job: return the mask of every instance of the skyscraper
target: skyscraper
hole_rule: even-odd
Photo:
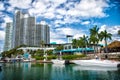
[[[24,17],[23,13],[19,12],[21,11],[16,11],[14,18],[14,34],[13,32],[14,37],[13,40],[14,38],[13,42],[14,40],[13,45],[15,47],[25,44],[24,43],[24,38],[23,35],[24,37],[23,31],[24,33],[24,28],[23,24],[24,26],[23,21],[23,17]]]
[[[40,46],[41,42],[43,42],[45,44],[49,44],[50,42],[50,31],[49,26],[44,22],[46,21],[41,21],[41,23],[37,24],[36,25],[36,29],[35,40],[36,38],[35,42],[36,46]]]
[[[40,42],[42,41],[46,44],[49,44],[50,42],[50,33],[49,28],[47,24],[45,24],[45,21],[43,21],[39,24],[36,25],[35,18],[36,17],[30,17],[32,16],[25,17],[25,14],[21,13],[23,12],[18,11],[15,13],[14,20],[14,24],[13,35],[14,33],[13,38],[13,46],[16,47],[21,45],[32,46],[40,46]]]
[[[6,23],[6,28],[5,33],[6,31],[5,40],[4,47],[4,51],[7,51],[11,49],[12,47],[12,38],[13,26],[12,22],[8,22],[10,23]]]
[[[24,39],[25,43],[24,44],[28,46],[35,46],[35,42],[34,44],[35,38],[35,26],[36,28],[35,23],[35,17],[29,17],[28,16],[26,25],[24,29],[26,28],[26,30],[24,30],[25,34],[24,32],[25,37],[24,35],[25,38]],[[24,22],[25,22],[25,21],[24,20]]]

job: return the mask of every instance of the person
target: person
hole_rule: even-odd
[[[99,59],[97,55],[95,55],[95,58],[96,60]]]
[[[106,53],[105,58],[106,59],[108,59],[108,55]]]

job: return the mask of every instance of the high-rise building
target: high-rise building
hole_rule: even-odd
[[[34,39],[35,25],[35,17],[30,17],[29,15],[26,19],[26,17],[23,16],[25,16],[22,12],[18,11],[15,13],[14,24],[14,40],[13,44],[14,42],[14,47],[20,46],[20,45],[35,46],[34,43]]]
[[[13,34],[12,36],[13,29],[13,25],[12,22],[8,22],[10,23],[6,23],[6,28],[5,33],[6,31],[5,37],[4,50],[5,51],[7,51],[11,49],[12,47],[12,38]]]
[[[14,34],[13,40],[14,38],[13,42],[13,46],[16,47],[24,44],[24,38],[23,35],[24,37],[23,31],[24,33],[24,28],[23,24],[24,26],[23,22],[24,14],[19,11],[16,11],[14,18],[14,29],[13,36]]]
[[[40,46],[40,44],[44,43],[45,44],[49,44],[50,42],[50,31],[49,26],[44,22],[46,21],[41,21],[41,23],[36,25],[36,29],[35,40],[36,38],[35,42],[36,46]]]
[[[46,44],[49,44],[50,42],[50,33],[49,28],[47,24],[45,24],[45,21],[42,21],[42,23],[36,25],[35,18],[36,17],[30,17],[32,16],[25,17],[26,14],[21,13],[23,12],[18,11],[15,13],[14,20],[14,24],[13,35],[14,33],[13,38],[13,47],[16,47],[21,45],[32,46],[40,46],[40,42],[42,41]]]
[[[35,46],[35,42],[34,44],[35,40],[35,26],[36,28],[35,23],[35,17],[28,17],[26,22],[28,22],[24,24],[27,26],[24,27],[24,31],[25,37],[24,35],[25,38],[24,39],[25,43],[24,44],[28,46]],[[24,20],[24,22],[25,22],[25,21]]]

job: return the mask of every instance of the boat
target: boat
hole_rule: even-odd
[[[65,64],[65,60],[62,60],[62,55],[60,51],[60,55],[58,59],[53,59],[51,60],[53,64]]]
[[[31,60],[27,59],[23,59],[23,62],[31,62]]]
[[[102,60],[96,59],[92,59],[90,60],[74,60],[70,61],[72,62],[79,65],[84,66],[93,66],[106,67],[120,67],[120,62],[109,60]]]
[[[51,60],[53,64],[65,64],[65,60],[54,59],[52,60]]]

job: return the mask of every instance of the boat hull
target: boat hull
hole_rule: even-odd
[[[65,64],[65,60],[61,60],[55,59],[56,60],[51,60],[53,64]]]
[[[107,60],[98,60],[92,59],[94,60],[73,60],[72,62],[79,65],[84,66],[93,66],[106,67],[120,67],[117,65],[120,65],[120,62],[113,61]]]

